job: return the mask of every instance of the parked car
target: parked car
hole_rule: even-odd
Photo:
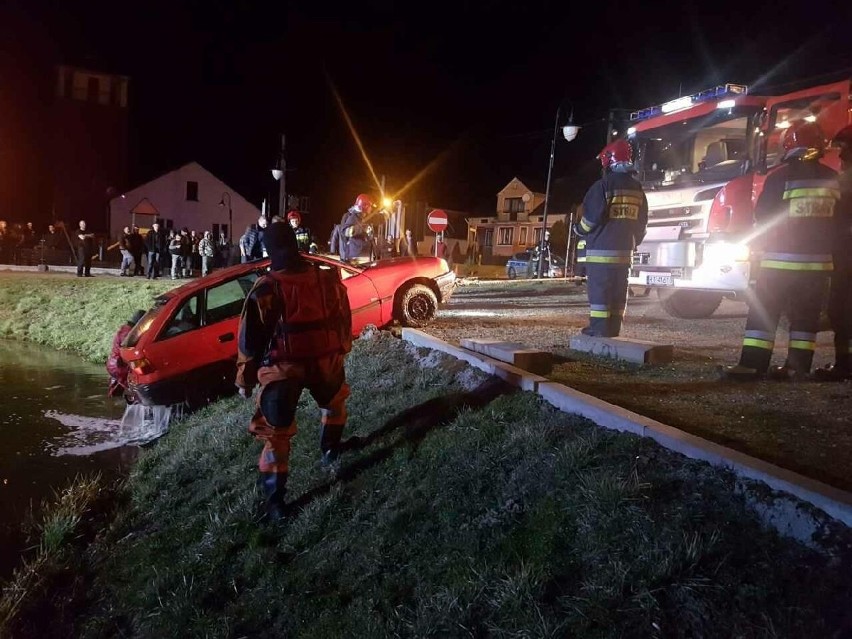
[[[516,253],[509,258],[506,265],[506,275],[509,279],[524,278],[528,278],[528,269],[532,251],[528,250]],[[545,260],[543,276],[553,278],[564,277],[565,273],[565,264],[564,259],[556,255],[551,255],[550,261]],[[537,271],[532,274],[532,277],[537,277]]]
[[[223,269],[174,289],[155,298],[154,305],[139,321],[124,340],[121,352],[122,358],[129,363],[128,390],[132,399],[146,405],[173,405],[185,402],[190,406],[198,406],[213,398],[233,393],[236,367],[238,324],[245,299],[256,279],[269,269],[269,258]],[[354,266],[320,255],[303,255],[323,268],[338,269],[348,292],[353,318],[353,336],[357,337],[368,324],[383,328],[397,321],[404,326],[423,327],[433,319],[440,304],[447,302],[454,289],[456,277],[445,260],[433,257],[388,259],[366,265]]]

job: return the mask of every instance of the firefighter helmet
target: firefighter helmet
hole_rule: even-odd
[[[832,140],[832,145],[839,148],[840,159],[844,162],[852,162],[852,125],[848,125],[839,131]]]
[[[816,123],[803,120],[797,120],[792,122],[788,128],[784,130],[782,141],[784,152],[783,161],[794,159],[809,160],[817,159],[822,156],[825,150],[825,138],[820,128]]]
[[[288,222],[292,225],[293,221],[296,222],[295,226],[298,227],[301,225],[301,216],[299,212],[295,210],[291,210],[287,215]]]
[[[374,205],[369,195],[365,194],[359,194],[356,199],[354,205],[360,212],[365,213],[371,210]]]
[[[625,139],[618,139],[606,145],[598,155],[597,158],[601,163],[603,169],[625,172],[633,169],[633,153],[631,145]]]

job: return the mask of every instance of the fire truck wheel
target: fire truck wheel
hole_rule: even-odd
[[[721,304],[723,297],[721,293],[698,291],[661,289],[657,289],[658,296],[664,310],[673,317],[681,319],[703,319],[712,316]]]

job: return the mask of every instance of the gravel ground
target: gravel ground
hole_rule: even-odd
[[[716,366],[737,363],[747,311],[746,303],[726,299],[713,316],[703,320],[676,320],[664,312],[655,296],[630,298],[621,337],[674,345],[674,363],[664,365],[640,367],[572,351],[568,347],[569,338],[587,324],[588,306],[585,287],[569,282],[461,281],[450,301],[426,331],[456,345],[463,338],[485,338],[518,342],[554,353],[556,364],[550,378],[628,409],[847,490],[852,490],[852,383],[790,383],[765,381],[736,384],[719,382]],[[833,360],[832,332],[820,332],[814,364],[815,368]],[[786,352],[786,329],[782,321],[772,362],[782,365]]]

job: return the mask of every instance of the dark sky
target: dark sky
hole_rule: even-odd
[[[432,167],[404,196],[448,208],[486,212],[494,208],[496,192],[515,174],[545,180],[553,118],[560,99],[574,108],[575,121],[586,125],[575,142],[558,144],[555,176],[574,176],[582,185],[596,177],[593,157],[605,141],[604,119],[609,108],[636,109],[725,82],[770,86],[852,67],[849,4],[754,2],[659,3],[659,8],[643,9],[643,3],[515,1],[470,2],[246,2],[212,0],[139,2],[4,0],[1,46],[12,49],[18,67],[69,63],[104,68],[131,76],[131,186],[191,160],[199,161],[256,204],[275,188],[269,171],[275,161],[281,132],[287,134],[288,191],[312,196],[315,227],[328,228],[359,193],[374,184],[330,91],[334,85],[346,107],[378,174],[387,175],[388,191],[395,192],[427,166]]]

